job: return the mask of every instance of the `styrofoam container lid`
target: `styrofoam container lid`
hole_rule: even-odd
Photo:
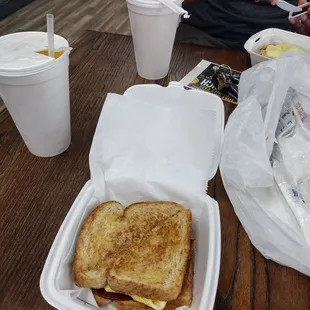
[[[53,243],[40,278],[40,287],[43,297],[57,309],[76,310],[98,309],[93,305],[93,296],[88,289],[80,290],[74,286],[72,279],[72,262],[74,257],[76,241],[83,223],[91,211],[103,201],[114,200],[120,201],[125,206],[138,201],[163,200],[170,200],[180,203],[186,208],[191,209],[193,217],[193,236],[195,240],[194,284],[192,310],[212,310],[214,305],[218,282],[220,263],[221,238],[219,208],[217,202],[205,194],[205,188],[199,193],[190,193],[173,187],[173,183],[182,184],[179,180],[173,179],[168,182],[172,187],[166,190],[164,183],[158,183],[160,177],[163,181],[167,175],[166,169],[154,175],[148,175],[144,182],[138,182],[138,189],[134,181],[129,183],[126,174],[132,168],[123,166],[120,159],[123,152],[119,153],[118,144],[120,136],[125,135],[123,139],[130,139],[130,135],[154,117],[152,107],[162,105],[163,115],[168,117],[161,122],[168,134],[166,126],[171,116],[176,118],[176,125],[181,119],[186,121],[188,111],[195,110],[191,117],[199,117],[199,123],[204,125],[202,135],[197,138],[186,124],[177,124],[186,131],[191,131],[191,135],[183,139],[194,139],[193,146],[201,145],[199,157],[203,163],[202,173],[197,173],[198,177],[204,175],[204,180],[209,180],[215,175],[219,162],[224,131],[224,106],[222,101],[215,95],[195,90],[186,90],[178,83],[170,83],[169,87],[163,87],[156,85],[138,85],[130,88],[123,94],[124,100],[117,102],[117,95],[112,96],[116,101],[106,101],[99,119],[90,154],[90,169],[96,169],[98,163],[107,179],[102,180],[99,170],[98,178],[87,182],[79,194],[67,215]],[[160,158],[168,151],[181,150],[183,141],[181,137],[170,136],[176,142],[173,146],[162,135],[150,137],[146,129],[138,138],[149,139],[150,152],[156,140],[163,138],[163,147],[155,151]],[[118,163],[102,164],[100,160],[103,151],[112,154],[114,159],[120,163],[119,171],[125,175],[120,175],[121,182],[125,181],[121,189],[109,182],[109,169],[115,170]],[[144,162],[133,162],[131,166],[140,170],[144,170],[153,158],[151,153]],[[131,128],[120,125],[127,116],[129,124],[136,124],[136,118],[140,119],[140,124]],[[105,144],[108,140],[107,136],[114,137],[116,150]],[[186,167],[182,167],[179,177],[184,178],[191,175],[186,171]],[[186,118],[181,118],[176,115],[179,105],[185,113],[181,113]],[[196,158],[197,151],[192,149],[188,158]],[[135,148],[134,144],[132,149],[127,151],[134,160]],[[114,304],[110,304],[102,309],[115,310]],[[141,113],[146,113],[147,110],[148,119],[141,120]],[[100,193],[96,193],[95,182],[100,184]],[[128,117],[128,108],[137,107]],[[115,125],[120,130],[116,133],[113,129]],[[166,113],[171,107],[173,114]],[[109,161],[109,155],[105,155],[105,160]],[[152,123],[153,133],[157,132]],[[159,169],[156,164],[152,171]],[[110,128],[114,132],[108,132],[106,128]],[[120,148],[128,146],[121,144]],[[141,105],[145,104],[142,112]],[[120,154],[117,158],[113,154]],[[140,173],[135,175],[139,179]],[[200,183],[190,179],[196,184]],[[141,186],[146,189],[141,191]]]
[[[208,171],[208,180],[211,180],[215,175],[219,164],[221,149],[223,143],[224,117],[224,106],[218,96],[198,90],[185,90],[179,82],[171,82],[168,87],[162,87],[158,85],[150,85],[146,84],[142,85],[136,85],[126,90],[124,96],[142,101],[146,99],[150,103],[157,104],[163,102],[165,97],[171,98],[171,101],[180,105],[184,102],[186,103],[191,102],[193,104],[200,105],[203,109],[207,104],[207,109],[214,114],[215,126],[209,129],[213,139],[208,141],[208,145],[210,148],[210,152],[206,156],[210,157],[206,160],[209,164]]]
[[[45,70],[54,65],[55,59],[36,52],[47,49],[47,33],[43,32],[19,32],[0,37],[0,75],[5,76],[22,76],[37,73]],[[55,50],[69,47],[68,41],[59,35],[55,35],[54,38]]]

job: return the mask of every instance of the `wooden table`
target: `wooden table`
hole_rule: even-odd
[[[71,60],[71,82],[72,144],[67,152],[54,158],[38,158],[28,152],[12,120],[6,112],[0,118],[0,264],[0,309],[6,310],[31,309],[53,309],[42,299],[39,288],[39,278],[50,247],[57,232],[72,203],[82,187],[89,178],[88,156],[97,121],[107,92],[123,93],[130,86],[141,83],[153,83],[137,76],[131,39],[127,37],[87,31],[75,42]],[[236,216],[226,194],[219,173],[210,183],[210,195],[219,201],[222,227],[222,248],[221,269],[215,309],[275,309],[303,310],[310,309],[310,283],[309,278],[295,271],[264,259],[252,245]],[[202,58],[219,63],[225,63],[238,70],[243,70],[249,65],[246,53],[241,51],[218,50],[189,45],[177,45],[174,50],[169,77],[155,82],[166,86],[169,80],[181,80]],[[235,107],[225,103],[226,118]]]

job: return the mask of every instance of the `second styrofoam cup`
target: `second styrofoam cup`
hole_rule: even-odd
[[[180,19],[180,15],[164,5],[160,2],[155,0],[127,0],[128,9],[134,46],[135,56],[138,74],[142,77],[147,79],[154,80],[160,79],[164,77],[168,74],[173,46],[176,32]],[[174,3],[181,7],[183,0],[175,0]]]

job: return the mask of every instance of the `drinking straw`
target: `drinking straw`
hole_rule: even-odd
[[[54,57],[54,18],[53,14],[47,14],[46,17],[47,27],[48,45],[48,56],[50,57]]]

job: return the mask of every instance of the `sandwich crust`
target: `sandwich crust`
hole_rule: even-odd
[[[98,306],[100,307],[105,306],[110,303],[111,303],[111,300],[104,298],[98,295],[93,292],[93,295],[95,299]]]
[[[118,310],[153,310],[153,309],[144,304],[134,301],[117,301],[114,303],[117,309]]]

